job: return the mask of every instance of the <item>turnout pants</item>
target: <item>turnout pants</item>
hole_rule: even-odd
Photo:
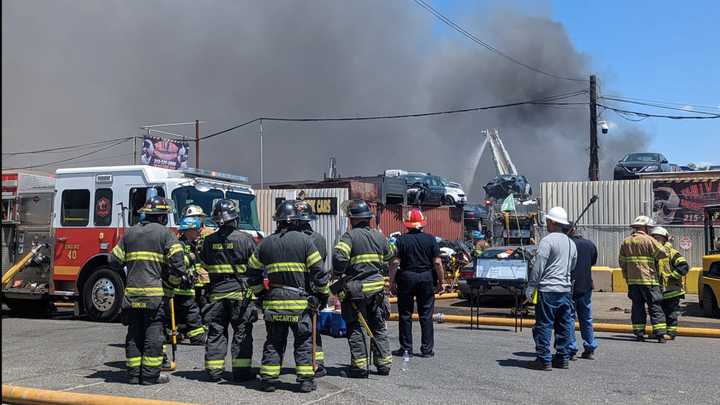
[[[662,309],[662,293],[659,286],[629,285],[628,296],[632,302],[631,318],[633,331],[634,334],[640,336],[644,335],[646,323],[647,312],[649,312],[650,319],[654,336],[660,336],[666,334],[666,327],[665,316]],[[646,305],[648,310],[646,313]]]
[[[174,298],[176,321],[179,330],[189,339],[192,344],[199,344],[204,343],[204,340],[206,331],[203,325],[200,310],[195,300],[194,296],[176,294]]]
[[[165,303],[154,303],[148,305],[155,308],[129,308],[123,309],[125,321],[128,325],[128,330],[126,338],[126,361],[128,376],[132,378],[137,378],[141,381],[154,382],[158,379],[163,358]]]
[[[678,321],[680,313],[680,299],[683,298],[679,296],[672,298],[667,298],[663,300],[661,306],[663,311],[666,318],[667,329],[667,333],[672,336],[676,336],[678,328]]]
[[[232,325],[233,337],[230,346],[232,361],[232,370],[234,378],[243,378],[251,374],[251,369],[253,346],[253,339],[252,334],[253,324],[257,319],[257,313],[254,303],[250,302],[243,311],[241,299],[221,299],[206,305],[205,320],[208,327],[208,334],[206,343],[205,366],[206,372],[213,377],[220,377],[225,369],[225,361],[228,345],[228,328]]]
[[[571,346],[574,333],[574,318],[571,293],[547,292],[538,292],[538,301],[535,308],[535,314],[536,322],[533,328],[533,335],[536,347],[537,358],[545,364],[552,362],[551,343],[553,331],[555,332],[555,338],[556,358],[563,361],[567,361],[571,355]]]
[[[325,361],[325,355],[323,349],[321,334],[316,330],[316,361],[319,367],[324,367]],[[320,298],[320,302],[319,309],[320,310],[324,309],[327,305],[328,297],[323,297],[325,298]]]
[[[314,372],[312,362],[312,332],[311,315],[307,310],[300,317],[299,322],[278,322],[266,320],[267,337],[264,344],[262,364],[260,374],[263,381],[268,382],[276,382],[280,374],[284,353],[286,349],[289,331],[292,330],[294,341],[294,358],[296,366],[297,382],[314,379]]]
[[[347,324],[347,335],[351,356],[351,371],[365,371],[369,363],[369,355],[366,344],[370,346],[373,354],[374,365],[379,368],[384,367],[390,368],[392,363],[392,357],[389,346],[389,340],[386,327],[386,321],[389,316],[389,304],[384,294],[381,293],[367,299],[361,300],[347,300],[342,303],[342,311],[343,317]],[[359,320],[358,312],[363,315],[374,337],[374,343],[371,342]]]
[[[410,271],[401,271],[397,277],[399,324],[399,332],[400,348],[411,353],[413,348],[412,327],[412,316],[416,300],[421,330],[421,345],[420,349],[422,353],[432,353],[434,349],[434,334],[432,318],[435,300],[434,289],[435,285],[431,271],[419,273]]]

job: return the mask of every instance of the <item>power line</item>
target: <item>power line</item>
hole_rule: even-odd
[[[202,140],[212,138],[242,127],[261,121],[294,122],[327,122],[350,121],[364,121],[393,119],[414,118],[462,113],[527,105],[541,104],[573,97],[587,92],[585,89],[572,92],[550,96],[543,98],[503,104],[477,107],[420,113],[411,113],[388,115],[358,116],[350,117],[317,117],[299,118],[277,117],[259,117],[242,123],[221,131],[210,134],[200,138]]]
[[[81,158],[87,156],[109,149],[124,143],[128,141],[133,138],[124,139],[107,146],[102,147],[92,151],[88,152],[72,157],[47,163],[27,166],[21,167],[7,168],[2,170],[18,170],[49,166],[70,161],[76,160]]]
[[[671,105],[685,106],[699,108],[717,109],[720,108],[720,105],[716,106],[704,105],[688,103],[683,103],[664,101],[631,97],[627,97],[618,95],[608,95],[603,97],[621,98],[625,100],[634,101]]]
[[[689,112],[694,112],[702,114],[711,115],[717,115],[718,113],[709,112],[705,111],[693,110],[689,110],[685,108],[681,108],[665,106],[660,104],[638,101],[633,101],[628,99],[606,96],[601,98],[607,100],[625,103],[640,105],[664,109],[680,111]]]
[[[647,118],[663,118],[679,120],[686,119],[695,119],[699,120],[704,119],[715,119],[720,118],[720,114],[713,115],[709,116],[684,116],[656,114],[647,113],[628,110],[612,107],[600,104],[597,105],[613,111],[617,113],[626,114]]]
[[[119,138],[94,142],[77,145],[58,147],[30,151],[12,152],[2,153],[2,155],[11,156],[23,155],[32,154],[53,152],[62,151],[70,149],[84,149],[92,146],[103,145],[119,141],[123,141],[130,140],[136,137],[123,137]]]
[[[562,76],[551,73],[532,66],[525,63],[496,48],[490,44],[482,40],[473,34],[469,32],[435,9],[423,0],[414,0],[416,4],[425,9],[438,19],[472,41],[512,62],[532,71],[551,77],[564,80],[582,82],[587,82],[589,79]]]

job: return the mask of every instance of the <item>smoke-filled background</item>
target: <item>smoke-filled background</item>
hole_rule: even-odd
[[[483,49],[455,33],[439,31],[438,21],[411,1],[242,1],[14,1],[2,1],[2,147],[4,152],[74,144],[142,134],[138,125],[204,119],[203,135],[261,116],[352,116],[422,112],[496,104],[540,98],[587,88],[587,83],[554,79],[525,69]],[[300,123],[264,122],[265,182],[321,178],[330,156],[336,156],[341,175],[373,175],[391,167],[428,171],[464,182],[472,199],[482,198],[481,186],[495,175],[488,150],[475,171],[481,129],[497,127],[519,171],[532,181],[584,179],[588,176],[588,106],[531,106],[433,117],[366,122]],[[458,22],[498,48],[528,64],[562,76],[586,77],[592,69],[591,59],[575,50],[562,24],[505,7],[498,6],[462,16]],[[253,124],[202,143],[201,166],[249,176],[252,182],[259,182],[259,126]],[[647,136],[633,128],[601,136],[601,176],[607,178],[615,161],[628,151],[643,149]],[[61,166],[131,163],[131,142]],[[4,168],[37,164],[75,156],[83,151],[2,158]],[[564,101],[587,102],[587,94]],[[193,137],[192,127],[183,132]]]

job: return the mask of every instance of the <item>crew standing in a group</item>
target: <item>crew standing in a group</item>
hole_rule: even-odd
[[[322,292],[328,290],[329,274],[323,269],[321,256],[310,237],[299,230],[298,211],[303,209],[303,204],[295,201],[284,201],[278,207],[274,216],[277,226],[276,232],[263,240],[250,259],[251,275],[251,286],[259,290],[265,276],[269,281],[269,291],[263,293],[262,302],[267,335],[263,348],[263,357],[260,372],[263,390],[269,393],[276,390],[287,342],[288,332],[292,329],[294,340],[294,356],[297,380],[300,384],[300,392],[310,392],[316,389],[315,374],[313,367],[312,326],[311,313],[318,310],[319,301],[327,299]]]
[[[347,334],[351,355],[351,361],[348,376],[352,378],[364,378],[368,377],[369,357],[366,342],[370,344],[375,366],[379,375],[389,375],[392,361],[386,326],[390,308],[384,289],[384,278],[380,272],[382,265],[394,256],[394,247],[388,243],[382,233],[370,227],[370,220],[374,217],[366,201],[357,199],[345,202],[343,208],[351,224],[351,229],[342,235],[335,247],[333,257],[333,272],[340,279],[339,283],[343,317],[347,324]],[[364,327],[369,328],[374,338],[370,342]],[[366,320],[366,326],[361,320]]]
[[[668,257],[660,262],[660,272],[663,289],[663,295],[662,308],[666,318],[667,330],[667,335],[671,340],[675,339],[677,335],[678,321],[680,313],[680,301],[685,295],[685,291],[683,279],[689,271],[689,266],[685,258],[672,245],[669,241],[670,236],[667,230],[662,227],[654,227],[651,232],[652,236],[660,243],[664,246],[667,256]]]
[[[252,299],[252,292],[248,287],[246,264],[257,246],[251,236],[237,229],[238,208],[234,200],[219,200],[215,205],[211,217],[220,227],[216,232],[206,237],[200,255],[201,262],[209,274],[208,303],[204,311],[208,329],[205,360],[205,370],[210,381],[217,382],[222,379],[225,368],[225,360],[228,348],[228,328],[232,325],[233,335],[231,344],[232,374],[235,381],[251,380],[255,378],[251,368],[253,348],[252,325],[257,319],[257,312]]]
[[[160,373],[163,360],[163,349],[165,318],[169,313],[168,303],[165,299],[164,285],[175,287],[186,287],[188,280],[183,260],[183,249],[177,238],[166,227],[169,215],[173,213],[172,202],[164,197],[154,196],[148,200],[138,212],[144,215],[144,219],[138,224],[128,229],[120,241],[112,250],[112,261],[121,267],[127,266],[127,279],[122,310],[123,324],[128,326],[126,341],[126,361],[129,384],[149,385],[169,382],[169,377]]]
[[[659,266],[660,261],[667,257],[664,247],[649,235],[649,227],[654,225],[652,220],[646,216],[638,216],[631,225],[633,232],[620,245],[619,262],[623,274],[628,285],[628,296],[632,301],[631,317],[633,332],[638,341],[645,341],[646,311],[646,305],[648,309],[654,337],[661,343],[665,343],[666,323],[665,316],[662,310],[663,295],[661,290]]]
[[[423,232],[426,222],[424,215],[420,209],[414,208],[408,211],[403,224],[408,229],[407,233],[398,237],[395,244],[396,248],[396,256],[392,259],[389,270],[390,290],[398,293],[399,331],[400,348],[391,354],[398,356],[403,356],[405,352],[413,355],[412,332],[412,315],[416,300],[421,330],[421,336],[420,357],[434,357],[434,336],[432,316],[434,311],[435,293],[441,291],[444,280],[444,272],[440,255],[440,248],[434,236]]]

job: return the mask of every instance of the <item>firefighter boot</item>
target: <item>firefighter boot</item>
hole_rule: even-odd
[[[327,369],[322,365],[318,364],[317,368],[315,371],[314,377],[317,378],[325,377],[327,374]]]
[[[141,384],[144,385],[148,385],[163,384],[168,383],[170,379],[168,375],[164,374],[160,374],[157,379],[143,379]]]
[[[303,380],[300,384],[299,391],[304,393],[308,393],[313,391],[317,389],[317,386],[314,380]]]

